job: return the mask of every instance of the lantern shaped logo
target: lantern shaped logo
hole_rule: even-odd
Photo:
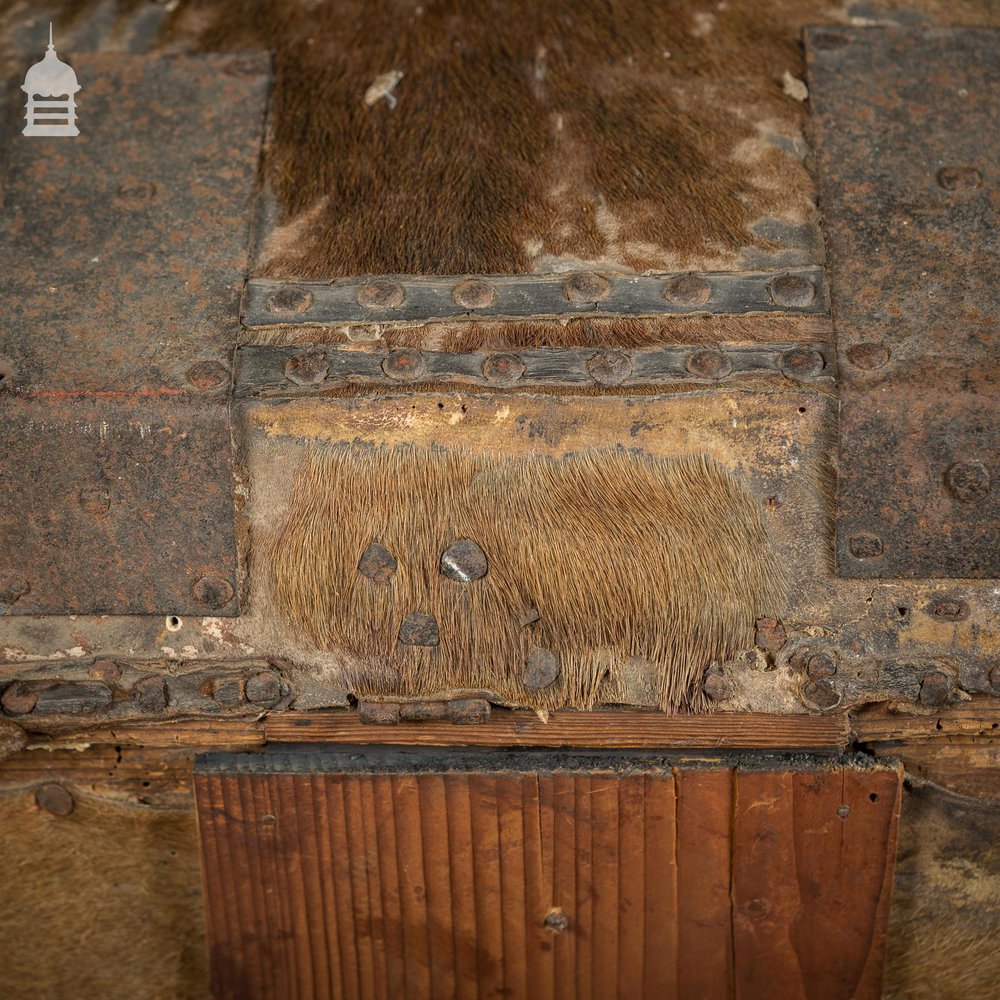
[[[75,95],[81,88],[73,69],[57,57],[52,38],[52,27],[50,22],[50,40],[44,58],[29,68],[21,89],[27,94],[26,117],[27,122],[22,133],[28,136],[77,136]]]

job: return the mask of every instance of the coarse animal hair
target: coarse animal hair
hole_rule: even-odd
[[[5,790],[0,796],[4,870],[0,930],[4,958],[0,978],[4,1000],[65,1000],[69,997],[109,1000],[196,1000],[209,995],[196,830],[192,811],[123,805],[71,786],[76,803],[70,816],[54,816],[36,806],[34,789]]]
[[[657,701],[666,710],[704,709],[700,680],[706,666],[752,644],[754,618],[773,611],[782,593],[782,576],[763,527],[758,502],[732,474],[708,458],[653,459],[622,450],[597,451],[556,459],[421,449],[409,446],[313,445],[295,478],[287,517],[268,537],[257,539],[257,559],[269,597],[281,619],[318,648],[349,652],[348,689],[363,696],[424,695],[459,689],[488,690],[511,705],[591,707],[618,684],[617,672],[641,665],[653,674]],[[486,577],[469,583],[454,582],[438,571],[442,551],[459,538],[478,542],[490,562]],[[521,681],[525,658],[534,647],[556,655],[561,673],[550,687],[532,691]],[[401,622],[409,613],[433,614],[441,633],[438,647],[407,646],[396,641]],[[394,555],[399,567],[388,583],[375,583],[358,571],[359,557],[375,541]]]
[[[793,145],[802,120],[802,106],[781,91],[781,74],[800,70],[798,0],[732,4],[710,15],[686,5],[604,2],[492,0],[474,6],[457,0],[316,3],[305,0],[191,0],[181,5],[167,25],[172,44],[211,51],[250,48],[274,49],[276,77],[267,174],[281,209],[280,226],[262,248],[262,274],[305,277],[400,273],[502,273],[544,270],[552,259],[594,261],[633,270],[714,263],[738,264],[745,250],[769,251],[775,244],[755,225],[765,219],[800,226],[812,213],[812,185],[800,156],[767,137],[779,135]],[[398,81],[386,100],[372,84],[389,76]]]

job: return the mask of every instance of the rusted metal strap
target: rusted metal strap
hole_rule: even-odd
[[[832,306],[837,343],[841,391],[837,564],[841,575],[857,577],[1000,577],[1000,223],[1000,167],[1000,32],[974,29],[911,29],[826,27],[808,29],[806,37],[821,206],[828,247]]]
[[[243,324],[250,327],[296,324],[328,325],[364,322],[418,322],[439,319],[516,319],[571,315],[644,316],[699,313],[740,314],[782,312],[825,315],[828,308],[823,269],[814,268],[784,272],[728,272],[640,275],[586,272],[548,275],[501,275],[436,277],[402,276],[321,281],[283,282],[257,278],[248,281],[243,307]]]
[[[315,346],[301,347],[246,346],[237,351],[236,390],[238,396],[300,395],[350,384],[373,385],[411,384],[423,382],[496,387],[525,386],[628,386],[716,383],[752,376],[787,377],[800,382],[832,377],[834,361],[832,344],[702,345],[618,351],[550,348],[495,354],[478,352],[458,353],[428,351],[406,348],[388,352]]]
[[[145,56],[90,54],[70,57],[82,86],[78,137],[53,140],[10,135],[5,208],[0,224],[0,432],[5,458],[0,472],[0,605],[6,613],[237,613],[237,591],[228,398],[240,294],[246,271],[249,213],[256,186],[270,71],[267,55]]]

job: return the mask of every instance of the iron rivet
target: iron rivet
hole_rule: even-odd
[[[627,355],[620,352],[601,352],[591,356],[586,363],[587,370],[593,379],[601,385],[618,385],[625,381],[632,373],[633,368],[631,360]]]
[[[401,722],[401,703],[361,700],[358,705],[358,720],[362,725],[395,726]]]
[[[230,676],[216,679],[212,682],[211,689],[212,697],[219,706],[225,708],[234,708],[240,705],[244,699],[243,681],[239,676]]]
[[[851,808],[848,804],[844,804],[838,807],[837,812],[838,817],[845,819],[851,814]]]
[[[163,678],[157,676],[149,675],[138,680],[133,686],[134,695],[142,708],[148,712],[163,712],[168,704],[168,697],[166,684]]]
[[[538,647],[530,649],[526,656],[522,682],[527,689],[538,690],[551,686],[559,676],[561,668],[558,658],[551,651]]]
[[[533,607],[526,607],[516,619],[520,627],[527,627],[539,621],[540,617],[539,611]]]
[[[786,274],[774,278],[768,286],[771,299],[776,306],[787,308],[802,308],[810,305],[815,300],[815,288],[812,282],[800,275]]]
[[[663,289],[663,297],[672,303],[685,306],[695,306],[707,304],[710,300],[712,295],[712,289],[710,284],[706,279],[692,274],[688,274],[670,280]]]
[[[890,350],[883,344],[875,342],[863,342],[848,348],[846,354],[848,361],[857,368],[868,371],[880,369],[889,361],[891,354]]]
[[[234,595],[233,587],[226,579],[213,576],[206,576],[195,582],[193,589],[194,597],[201,604],[211,609],[216,610],[225,607],[232,599]]]
[[[482,724],[490,721],[492,708],[488,700],[480,698],[465,698],[448,701],[448,716],[452,724]]]
[[[807,348],[795,348],[782,354],[779,362],[781,369],[786,375],[798,379],[803,379],[815,377],[822,372],[825,366],[825,360],[820,352]]]
[[[421,351],[413,348],[401,348],[390,353],[382,362],[382,369],[387,376],[397,380],[413,380],[422,376],[426,370],[426,362]]]
[[[26,715],[33,711],[37,703],[37,690],[25,682],[15,682],[7,687],[0,698],[0,704],[9,715]]]
[[[325,381],[329,374],[329,364],[325,354],[317,351],[311,351],[307,353],[289,358],[285,365],[284,372],[286,379],[300,386],[318,385]]]
[[[711,701],[718,702],[724,700],[728,693],[728,685],[721,667],[717,664],[712,664],[706,670],[702,684],[702,691]]]
[[[510,354],[500,354],[488,357],[482,362],[481,370],[483,377],[489,382],[501,385],[509,385],[515,383],[524,375],[525,365],[518,356]]]
[[[374,280],[366,283],[360,287],[357,293],[357,303],[365,308],[375,310],[385,310],[398,308],[404,303],[406,296],[405,288],[398,283],[384,280]]]
[[[970,608],[967,602],[958,598],[939,598],[931,601],[926,610],[933,617],[950,621],[964,621],[970,616]]]
[[[133,179],[121,182],[116,191],[114,201],[117,206],[129,210],[135,210],[147,207],[155,198],[157,190],[155,183],[141,181]]]
[[[437,623],[433,616],[420,613],[413,613],[406,616],[401,624],[398,635],[399,642],[407,645],[430,646],[437,646],[440,641],[440,635]]]
[[[304,313],[310,309],[314,301],[314,296],[310,291],[299,286],[292,285],[279,288],[270,295],[266,302],[266,308],[270,313],[289,315]]]
[[[755,619],[755,645],[761,649],[773,652],[779,651],[787,644],[787,632],[781,620],[772,617]]]
[[[480,579],[488,573],[488,562],[486,554],[476,542],[468,539],[460,539],[448,546],[441,556],[440,563],[440,571],[442,575],[458,582],[468,583]]]
[[[837,667],[832,657],[826,653],[816,653],[809,658],[806,665],[807,674],[811,678],[827,677],[834,676],[837,672]]]
[[[982,174],[974,167],[962,165],[955,165],[942,168],[937,173],[937,182],[944,190],[961,192],[979,188],[982,184]]]
[[[0,604],[12,604],[18,601],[22,597],[29,593],[31,589],[29,582],[25,579],[20,577],[6,579],[0,587]]]
[[[453,294],[454,301],[464,308],[472,310],[488,308],[496,299],[496,290],[492,284],[480,279],[467,279],[458,283],[455,288]]]
[[[218,388],[228,382],[229,376],[229,371],[223,364],[214,360],[206,360],[193,365],[186,371],[186,378],[194,387],[200,390],[208,390]]]
[[[282,696],[282,687],[280,675],[274,671],[261,671],[250,676],[245,682],[244,691],[247,700],[252,704],[263,707],[272,707],[280,701]]]
[[[919,693],[919,702],[930,707],[940,707],[948,703],[951,699],[954,683],[951,677],[940,671],[932,671],[923,676]]]
[[[41,809],[55,816],[66,817],[72,813],[75,805],[73,797],[66,788],[59,784],[51,783],[40,786],[36,791],[35,798],[37,806]]]
[[[861,533],[850,537],[848,544],[849,550],[852,556],[859,559],[873,559],[881,556],[884,551],[884,545],[881,539],[877,536],[865,533]]]
[[[102,487],[86,486],[81,488],[79,498],[81,508],[91,514],[100,514],[105,512],[110,508],[111,500],[109,492]]]
[[[558,907],[553,907],[546,915],[543,921],[543,926],[548,930],[556,934],[560,934],[566,931],[569,926],[569,921],[563,910]]]
[[[564,284],[564,291],[567,301],[581,303],[594,303],[607,299],[611,292],[611,283],[601,275],[591,272],[580,272],[571,276]]]
[[[801,696],[804,703],[821,711],[828,711],[836,707],[841,702],[841,695],[829,679],[823,677],[809,680],[802,689]]]
[[[122,673],[121,668],[115,661],[106,658],[95,660],[88,669],[89,676],[108,685],[113,685],[119,681]]]
[[[397,560],[387,549],[380,544],[373,541],[366,548],[360,558],[357,569],[359,573],[376,583],[383,584],[388,583],[397,570]]]
[[[691,355],[686,364],[686,370],[691,374],[697,377],[715,380],[724,378],[730,374],[733,369],[731,361],[723,352],[713,349],[705,349],[697,351]]]
[[[977,461],[963,461],[956,463],[949,467],[945,474],[945,482],[949,490],[956,499],[963,502],[977,502],[983,500],[991,491],[991,477],[989,472],[983,464]]]

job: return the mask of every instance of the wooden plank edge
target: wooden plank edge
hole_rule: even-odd
[[[266,717],[262,723],[267,743],[337,743],[448,746],[512,746],[662,749],[725,749],[802,750],[841,752],[849,746],[849,732],[847,716],[775,715],[747,713],[716,713],[708,715],[669,716],[659,712],[609,709],[586,711],[563,710],[551,713],[547,722],[531,711],[494,709],[488,722],[461,726],[445,721],[400,722],[395,725],[365,725],[354,711],[337,709],[306,712],[290,711]]]

